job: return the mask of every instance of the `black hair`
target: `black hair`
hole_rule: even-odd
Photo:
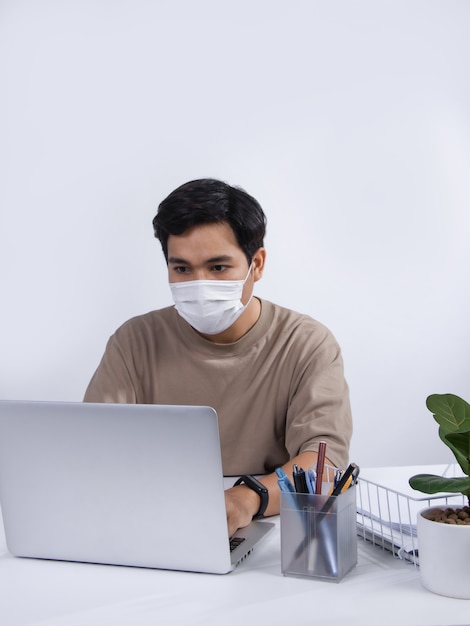
[[[167,244],[169,235],[180,235],[195,225],[214,223],[227,223],[232,229],[239,245],[250,263],[256,250],[264,246],[263,242],[266,230],[266,217],[259,203],[251,196],[241,188],[231,186],[219,180],[206,178],[188,182],[182,185],[168,195],[159,205],[157,214],[153,220],[154,234],[161,244],[165,259],[168,260],[168,248]]]

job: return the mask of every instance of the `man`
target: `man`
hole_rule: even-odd
[[[210,405],[218,412],[224,475],[257,474],[269,493],[265,515],[279,514],[279,491],[274,470],[281,466],[291,476],[293,463],[306,469],[315,463],[320,440],[327,443],[327,464],[346,467],[352,427],[348,391],[339,347],[330,332],[315,320],[253,296],[254,284],[262,277],[266,258],[264,246],[265,216],[258,202],[244,191],[213,179],[202,179],[186,183],[171,193],[160,205],[153,223],[156,237],[160,240],[168,268],[169,282],[175,305],[131,319],[110,338],[104,356],[86,391],[85,401],[106,402]],[[266,497],[246,481],[225,491],[229,535],[247,524],[266,504]]]

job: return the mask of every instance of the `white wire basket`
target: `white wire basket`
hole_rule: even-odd
[[[432,506],[462,506],[466,504],[466,498],[460,494],[445,494],[427,495],[411,489],[408,484],[408,478],[418,473],[430,473],[446,476],[462,476],[459,465],[454,464],[438,466],[421,466],[393,468],[380,468],[367,470],[359,478],[357,488],[357,532],[361,538],[385,550],[390,551],[394,556],[419,566],[419,551],[416,524],[418,512]]]

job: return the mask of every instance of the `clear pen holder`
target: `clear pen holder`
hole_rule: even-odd
[[[317,495],[281,492],[280,513],[281,543],[281,570],[284,575],[328,580],[338,582],[357,564],[356,497],[356,487],[352,486],[338,496]]]

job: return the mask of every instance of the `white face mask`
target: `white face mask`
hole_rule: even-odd
[[[169,283],[176,309],[180,315],[194,328],[201,333],[210,335],[221,333],[232,325],[240,316],[250,303],[252,295],[245,306],[241,301],[242,292],[251,270],[251,263],[246,278],[242,280],[198,280]]]

